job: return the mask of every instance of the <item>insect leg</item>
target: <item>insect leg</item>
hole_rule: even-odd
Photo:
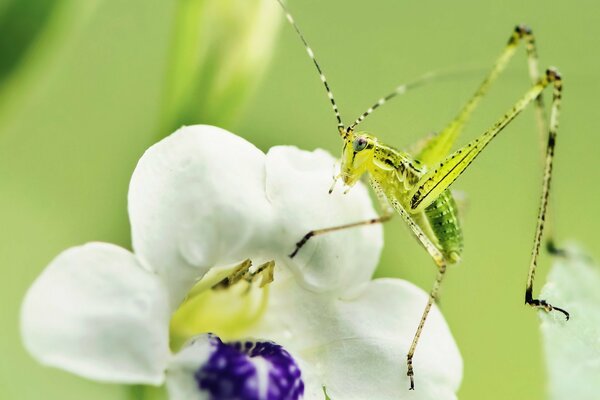
[[[462,174],[472,162],[483,150],[517,115],[540,95],[545,88],[551,84],[554,86],[553,114],[550,119],[558,119],[558,109],[560,102],[560,92],[562,88],[562,79],[555,69],[548,69],[544,77],[542,78],[526,92],[522,98],[488,130],[478,137],[448,156],[436,165],[434,164],[427,173],[422,176],[408,195],[410,212],[420,212],[428,206]],[[549,138],[554,137],[557,124],[555,120],[555,126],[548,132]]]
[[[525,299],[525,303],[535,308],[541,308],[548,312],[554,310],[558,311],[564,314],[567,320],[569,319],[569,313],[565,310],[554,306],[541,299],[533,298],[533,285],[535,273],[544,227],[549,199],[550,186],[552,177],[553,161],[558,126],[558,122],[562,92],[562,81],[559,75],[555,75],[553,95],[545,159],[544,173],[542,184],[542,191],[539,208],[534,241],[526,284]],[[548,244],[553,246],[552,241]]]
[[[539,70],[537,49],[534,36],[530,28],[522,26],[527,54],[530,80],[534,83],[539,80]],[[546,123],[547,120],[544,106],[543,97],[539,94],[534,104],[535,108],[536,122],[540,144],[542,165],[545,167],[545,163],[546,155],[544,149],[546,146],[546,138],[548,130]],[[560,256],[566,256],[566,251],[555,246],[553,231],[552,220],[550,219],[546,221],[546,249],[551,255]],[[552,201],[547,207],[551,207]]]
[[[294,250],[288,257],[293,258],[298,252],[312,237],[332,232],[353,228],[355,227],[371,225],[379,223],[383,223],[388,221],[392,218],[393,214],[387,213],[379,217],[347,224],[332,227],[313,230],[310,231],[302,237],[300,241],[296,243],[296,246]]]
[[[470,116],[491,85],[504,69],[519,43],[523,40],[526,50],[529,76],[533,85],[540,80],[538,56],[535,37],[531,29],[525,25],[517,25],[514,30],[503,52],[488,75],[484,80],[471,99],[448,126],[437,135],[428,140],[423,146],[416,158],[429,165],[438,162],[446,156]],[[542,151],[542,163],[545,158],[544,150],[546,137],[548,130],[546,123],[547,118],[544,109],[543,98],[540,93],[535,100],[534,104],[538,134]],[[551,219],[547,223],[547,238],[546,248],[550,254],[563,256],[567,253],[562,249],[556,247],[553,238]]]
[[[407,224],[415,236],[427,251],[434,261],[438,268],[437,275],[426,305],[414,336],[411,345],[407,354],[407,375],[410,380],[410,390],[414,390],[414,371],[412,363],[416,348],[428,315],[433,304],[439,297],[439,290],[446,271],[447,262],[442,254],[411,216],[403,207],[399,201],[390,194],[387,198],[392,207],[396,210]],[[371,184],[378,197],[383,197],[385,193],[381,185],[376,180],[371,180]]]
[[[414,390],[414,371],[412,362],[418,341],[421,335],[428,314],[434,302],[438,300],[440,286],[446,271],[446,261],[442,258],[441,260],[435,261],[438,268],[437,275],[430,293],[429,298],[416,331],[407,355],[407,375],[410,380],[410,386],[409,390]]]
[[[472,97],[465,105],[454,119],[438,134],[430,139],[426,143],[415,157],[425,164],[430,165],[438,162],[446,156],[473,112],[498,76],[504,71],[508,63],[514,54],[520,42],[524,40],[526,48],[530,78],[533,85],[539,81],[538,59],[534,36],[530,28],[524,25],[519,25],[513,31],[505,48],[494,64],[491,70],[477,89]],[[536,100],[536,118],[541,138],[546,133],[543,107],[542,97],[538,96]]]
[[[456,180],[475,158],[503,128],[531,102],[535,100],[546,86],[553,84],[553,96],[547,142],[542,190],[534,240],[526,286],[525,301],[530,306],[548,311],[555,310],[564,314],[568,320],[569,315],[565,310],[551,305],[543,300],[533,298],[533,283],[545,221],[548,203],[556,138],[562,91],[562,79],[556,70],[548,69],[544,77],[525,94],[507,114],[494,124],[494,126],[479,137],[449,156],[429,172],[424,175],[409,194],[411,211],[418,212],[426,207]]]
[[[310,231],[302,237],[300,241],[297,242],[294,250],[288,257],[293,258],[298,252],[312,237],[324,234],[357,227],[371,225],[379,223],[384,223],[390,220],[393,216],[393,211],[382,192],[376,192],[377,198],[382,211],[382,215],[378,217],[370,219],[347,224],[326,228],[319,229]]]

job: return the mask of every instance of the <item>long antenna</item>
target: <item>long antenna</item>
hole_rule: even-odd
[[[325,76],[320,66],[315,57],[314,53],[308,44],[292,16],[284,4],[282,0],[277,0],[281,6],[286,15],[286,17],[289,22],[293,27],[297,33],[304,45],[307,53],[312,60],[320,76],[320,78],[324,85],[329,98],[338,123],[338,129],[341,135],[345,137],[345,127],[343,123],[337,106],[332,92],[328,84]]]
[[[412,89],[423,85],[429,83],[434,80],[438,79],[455,77],[458,75],[470,75],[470,71],[462,70],[456,71],[434,72],[429,72],[412,81],[399,85],[389,94],[381,98],[366,111],[357,118],[353,124],[349,126],[349,130],[353,129],[358,125],[369,115],[376,109],[398,95],[401,95]]]

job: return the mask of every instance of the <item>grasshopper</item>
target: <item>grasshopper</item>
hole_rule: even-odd
[[[460,262],[463,246],[463,237],[456,203],[450,187],[492,140],[522,111],[531,103],[535,105],[537,125],[541,135],[547,137],[540,202],[525,291],[525,303],[536,309],[561,312],[569,320],[569,312],[533,296],[534,277],[541,245],[549,197],[562,91],[562,77],[555,68],[549,68],[540,77],[535,39],[531,29],[524,25],[518,25],[511,33],[508,42],[490,70],[471,98],[452,121],[442,131],[419,142],[409,154],[381,142],[376,136],[356,130],[357,126],[375,110],[396,96],[431,79],[429,75],[411,83],[398,86],[394,91],[383,97],[348,126],[343,123],[332,92],[321,67],[295,21],[281,0],[277,0],[281,6],[288,20],[300,38],[321,79],[337,120],[337,130],[343,142],[340,171],[333,181],[342,180],[349,190],[361,177],[366,176],[380,203],[383,214],[378,218],[310,231],[297,244],[290,257],[294,257],[310,238],[326,233],[389,221],[396,212],[408,226],[413,235],[431,256],[437,268],[437,274],[426,305],[406,357],[407,375],[410,380],[410,390],[414,390],[413,357],[430,309],[438,297],[439,289],[448,266]],[[473,112],[492,84],[505,69],[521,42],[525,44],[531,86],[519,100],[484,133],[452,153],[452,147]],[[552,88],[552,100],[548,127],[546,123],[542,93],[546,88]],[[558,251],[549,239],[548,250]]]

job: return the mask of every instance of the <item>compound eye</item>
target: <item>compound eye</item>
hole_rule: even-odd
[[[365,149],[367,145],[367,140],[363,137],[357,137],[353,142],[353,149],[356,153]]]

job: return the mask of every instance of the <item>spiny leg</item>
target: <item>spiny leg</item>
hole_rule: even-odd
[[[536,99],[548,85],[553,84],[560,92],[561,82],[559,74],[553,69],[549,69],[543,77],[524,94],[522,98],[489,129],[481,135],[454,152],[438,163],[431,166],[430,170],[422,176],[412,190],[408,193],[410,212],[419,212],[423,210],[429,205],[459,177],[467,168],[470,164],[497,135],[520,113],[532,102]],[[561,98],[556,98],[552,103],[559,103]]]
[[[449,125],[437,135],[427,139],[420,149],[415,157],[427,165],[435,164],[443,159],[447,154],[473,112],[492,84],[503,71],[515,52],[520,42],[524,42],[527,56],[528,71],[531,82],[535,85],[540,79],[538,56],[535,37],[532,31],[528,26],[522,24],[515,27],[505,48],[486,77],[472,97]],[[534,103],[538,136],[542,144],[540,148],[544,147],[544,139],[547,135],[546,117],[544,108],[542,92],[536,98]],[[550,219],[547,223],[546,231],[547,241],[546,247],[551,255],[567,255],[564,250],[556,247],[553,238],[553,231]],[[542,160],[546,157],[542,154]]]
[[[552,165],[558,125],[558,121],[562,89],[562,79],[556,70],[548,69],[544,77],[535,85],[517,102],[515,106],[487,131],[477,138],[449,156],[421,178],[409,195],[411,212],[419,212],[430,204],[460,176],[496,135],[530,103],[535,100],[548,85],[553,84],[553,96],[547,144],[542,192],[526,289],[525,302],[533,307],[541,308],[547,311],[555,310],[563,313],[568,319],[569,315],[565,310],[553,306],[542,300],[534,299],[532,295],[534,278],[547,209],[552,171]]]
[[[539,80],[540,76],[537,49],[535,38],[530,28],[524,25],[520,25],[515,28],[515,32],[520,32],[525,42],[528,60],[529,74],[531,81],[534,85]],[[544,150],[548,129],[546,122],[547,121],[542,94],[539,94],[534,103],[535,108],[536,122],[540,144],[542,162],[545,169],[546,157]],[[558,256],[566,256],[567,254],[565,250],[555,246],[553,230],[552,224],[552,220],[546,220],[546,249],[551,255]],[[550,201],[547,208],[551,206]]]
[[[382,186],[376,180],[371,180],[371,185],[379,198],[387,196],[389,202],[407,224],[414,236],[427,251],[437,266],[438,270],[435,282],[430,293],[429,298],[418,325],[407,355],[407,375],[410,381],[410,385],[409,390],[414,390],[414,379],[413,358],[428,315],[434,302],[438,300],[440,286],[446,271],[447,261],[441,252],[433,243],[411,216],[404,208],[398,200],[393,197],[391,193],[386,194]]]
[[[454,119],[441,132],[430,139],[414,157],[427,165],[431,165],[440,161],[448,154],[469,118],[491,86],[505,69],[515,52],[519,44],[523,40],[526,46],[529,74],[533,85],[539,81],[538,58],[534,35],[530,29],[524,25],[519,25],[513,31],[506,46],[494,64],[491,70],[477,89],[472,97],[465,105]],[[535,106],[538,130],[544,135],[546,131],[542,97],[538,95]]]
[[[533,84],[539,80],[539,70],[537,48],[534,36],[530,28],[520,24],[516,29],[520,28],[524,33],[528,62],[530,78]],[[546,124],[547,120],[542,96],[541,93],[536,99],[534,106],[535,106],[536,123],[540,144],[542,165],[545,169],[545,161],[546,155],[544,149],[548,128]],[[559,248],[555,246],[552,220],[546,220],[546,248],[549,253],[554,256],[566,256],[567,252],[563,249]],[[551,208],[552,202],[550,201],[547,208]]]
[[[342,225],[310,231],[302,237],[300,241],[296,243],[296,246],[294,250],[288,257],[293,258],[298,252],[312,237],[328,233],[349,229],[362,226],[366,226],[389,221],[393,216],[393,210],[390,206],[384,194],[380,191],[376,191],[378,202],[382,211],[382,215],[378,217],[370,219]]]
[[[298,252],[312,237],[324,234],[333,232],[357,227],[370,225],[387,222],[391,219],[393,214],[389,213],[390,214],[385,214],[379,217],[370,219],[347,224],[326,228],[314,230],[310,231],[302,237],[300,241],[296,243],[296,246],[293,252],[288,257],[293,258]]]
[[[544,300],[533,298],[533,286],[535,273],[544,227],[549,199],[550,189],[552,174],[554,154],[558,125],[558,121],[560,109],[560,103],[562,96],[562,79],[556,72],[552,74],[554,79],[552,108],[551,110],[545,160],[545,165],[542,186],[542,191],[531,258],[526,286],[525,297],[525,303],[535,308],[541,308],[548,312],[554,310],[558,311],[564,314],[567,320],[569,319],[569,313],[565,310],[551,305]]]
[[[414,371],[412,362],[418,341],[421,335],[426,320],[433,303],[438,300],[440,286],[446,271],[446,263],[443,259],[435,262],[438,267],[438,270],[435,282],[430,292],[429,298],[423,313],[407,355],[407,375],[410,380],[410,386],[409,390],[414,390]]]

